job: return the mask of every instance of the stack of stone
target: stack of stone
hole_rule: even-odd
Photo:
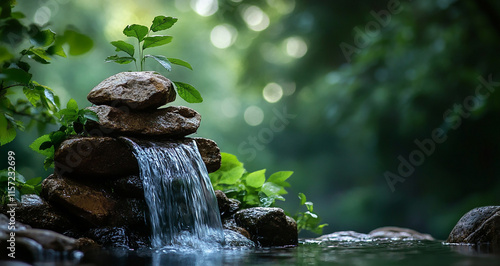
[[[220,150],[212,140],[185,137],[197,131],[201,118],[197,112],[187,107],[174,107],[158,108],[176,99],[171,81],[160,75],[153,72],[125,72],[114,75],[99,84],[88,94],[88,100],[96,105],[88,108],[97,114],[100,122],[88,121],[86,128],[90,136],[86,137],[79,136],[65,140],[55,152],[55,172],[42,183],[41,197],[34,195],[25,195],[16,213],[17,220],[37,228],[52,230],[70,237],[79,238],[79,246],[92,246],[92,242],[100,245],[130,248],[137,248],[149,246],[150,228],[145,218],[146,206],[142,181],[139,176],[138,164],[129,145],[120,138],[124,136],[138,140],[152,140],[163,143],[191,143],[195,141],[209,173],[218,170],[221,162]],[[263,246],[297,245],[297,229],[295,221],[284,214],[283,210],[276,208],[253,208],[240,211],[239,202],[227,198],[221,191],[216,191],[217,197],[225,229],[226,238],[230,244],[253,246],[253,243]]]
[[[37,219],[65,221],[56,226],[48,225],[43,226],[74,237],[86,237],[96,240],[99,244],[135,248],[148,245],[149,227],[146,223],[144,213],[147,208],[144,198],[142,181],[139,177],[139,167],[131,149],[119,136],[125,136],[137,139],[153,139],[157,142],[179,142],[188,143],[195,140],[209,172],[217,170],[220,166],[220,152],[215,142],[207,139],[184,137],[197,131],[201,118],[197,112],[187,107],[174,107],[158,108],[174,100],[176,95],[170,80],[153,72],[125,72],[114,75],[99,84],[88,94],[88,100],[96,105],[88,108],[96,113],[99,118],[99,122],[88,121],[87,131],[91,136],[71,138],[63,142],[55,153],[55,173],[45,180],[42,185],[42,200],[50,205],[50,210]]]

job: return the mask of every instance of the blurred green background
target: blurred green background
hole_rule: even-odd
[[[251,0],[98,1],[41,0],[37,1],[19,1],[15,10],[24,12],[29,20],[62,34],[69,24],[94,39],[94,48],[83,56],[55,59],[51,65],[34,65],[34,79],[54,89],[64,104],[73,97],[81,107],[91,105],[86,99],[87,93],[102,80],[118,72],[134,70],[134,66],[105,63],[103,58],[116,53],[109,41],[126,40],[121,31],[129,23],[149,25],[156,15],[177,16],[180,21],[167,33],[174,36],[175,41],[154,53],[184,59],[192,64],[194,72],[177,66],[172,72],[163,71],[155,62],[149,61],[146,69],[158,71],[171,79],[191,83],[202,93],[204,103],[188,104],[179,98],[174,104],[190,106],[202,114],[202,124],[197,135],[215,140],[223,151],[237,155],[249,171],[267,168],[268,173],[283,170],[296,171],[290,180],[292,186],[283,207],[293,212],[298,206],[297,192],[303,192],[315,205],[315,210],[328,225],[323,233],[345,230],[367,232],[381,226],[392,225],[413,228],[444,240],[458,219],[471,208],[486,205],[498,205],[500,201],[500,90],[500,54],[500,2],[492,0],[383,1]],[[32,152],[27,146],[40,135],[55,129],[51,127],[40,133],[34,128],[19,134],[15,141],[1,148],[2,167],[8,150],[16,150],[18,171],[28,178],[49,175],[43,168],[43,157]],[[426,155],[415,142],[431,139],[437,128],[445,142],[433,142],[434,150]],[[406,174],[400,158],[414,165],[414,170]],[[491,83],[489,89],[481,84],[480,77]],[[405,179],[393,179],[388,171]]]

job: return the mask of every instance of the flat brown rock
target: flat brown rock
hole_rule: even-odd
[[[60,176],[94,176],[98,177],[105,176],[126,176],[138,173],[138,168],[137,161],[133,155],[131,150],[127,145],[115,138],[109,137],[81,137],[79,138],[73,138],[63,141],[58,149],[55,153],[55,172]]]
[[[163,76],[151,71],[146,71],[142,72],[122,72],[112,76],[104,80],[91,90],[87,97],[90,102],[97,105],[124,106],[134,110],[155,109],[159,107],[175,100],[176,94],[173,88],[171,81]]]
[[[66,140],[62,142],[59,148],[55,153],[55,171],[60,176],[72,176],[89,178],[102,177],[119,177],[139,175],[139,167],[131,149],[125,142],[112,137],[80,137]],[[200,153],[209,173],[215,171],[220,168],[221,159],[220,155],[220,151],[216,143],[212,140],[200,138],[185,138],[174,140],[155,140],[159,142],[168,142],[187,143],[195,140]]]
[[[88,121],[86,128],[91,135],[97,135],[101,136],[106,135],[144,136],[165,137],[176,138],[185,136],[196,132],[201,123],[201,115],[194,110],[186,107],[170,106],[166,108],[156,110],[152,112],[132,112],[128,111],[123,108],[117,108],[104,105],[100,105],[86,108],[95,112],[99,118],[99,123],[92,121]]]
[[[90,187],[68,179],[57,177],[53,175],[43,181],[42,186],[42,196],[52,204],[60,207],[59,208],[87,221],[88,222],[93,225],[100,225],[105,224],[111,214],[116,204],[115,200],[110,198],[104,193]]]

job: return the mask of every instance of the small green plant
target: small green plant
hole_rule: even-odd
[[[85,109],[79,109],[77,103],[74,99],[70,99],[67,104],[65,109],[62,109],[55,114],[58,119],[58,121],[61,125],[59,129],[48,134],[43,135],[35,140],[30,146],[31,149],[45,156],[44,166],[46,170],[50,167],[54,167],[54,153],[62,142],[71,136],[80,134],[85,136],[86,132],[85,126],[88,120],[90,120],[98,122],[98,117],[93,111]]]
[[[110,42],[115,47],[117,52],[125,52],[125,56],[114,55],[106,58],[106,62],[114,62],[120,64],[127,64],[134,62],[137,70],[144,71],[144,67],[146,58],[150,58],[156,61],[168,71],[172,71],[172,64],[182,66],[192,70],[192,66],[187,62],[180,59],[172,58],[168,58],[162,55],[158,55],[144,54],[144,50],[169,44],[174,37],[166,35],[149,35],[152,33],[169,29],[176,23],[178,19],[173,17],[158,16],[153,19],[152,25],[149,28],[143,25],[134,24],[126,26],[122,33],[126,36],[137,39],[137,47],[138,55],[136,55],[136,48],[134,45],[121,40]],[[178,81],[173,83],[180,97],[190,103],[201,103],[203,99],[198,91],[192,85]]]
[[[4,204],[9,203],[8,191],[9,187],[11,188],[15,188],[15,194],[14,198],[19,201],[21,201],[21,196],[25,194],[39,194],[41,190],[41,183],[44,179],[41,177],[33,178],[26,180],[22,175],[17,172],[10,172],[6,170],[0,170],[0,204]],[[15,181],[10,183],[14,183],[12,187],[9,183],[9,173],[15,173]]]
[[[293,217],[297,222],[297,228],[299,232],[302,230],[307,230],[318,234],[322,234],[322,228],[329,224],[320,224],[320,219],[317,214],[313,212],[313,202],[307,201],[306,197],[303,193],[299,193],[300,205],[306,207],[307,211],[303,212],[297,212]]]
[[[228,153],[221,153],[222,160],[220,169],[215,172],[209,174],[214,189],[223,191],[228,197],[240,200],[242,208],[257,207],[270,207],[275,205],[276,200],[285,201],[284,195],[288,193],[285,188],[291,186],[286,180],[294,173],[291,171],[282,171],[274,173],[266,179],[265,173],[266,169],[259,170],[251,173],[246,171],[243,164],[238,160],[236,156]],[[307,212],[298,212],[294,217],[297,222],[298,230],[307,230],[320,234],[323,227],[328,224],[319,224],[320,219],[313,211],[313,203],[306,201],[306,196],[302,193],[298,193],[301,200],[301,204],[307,207]]]

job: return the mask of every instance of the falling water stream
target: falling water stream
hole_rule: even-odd
[[[134,141],[124,138],[131,144],[139,165],[140,176],[143,181],[145,198],[148,208],[149,222],[151,226],[151,244],[154,249],[174,247],[201,249],[220,247],[224,244],[224,235],[216,198],[208,176],[208,172],[194,141],[189,144],[177,143],[166,143],[143,141]]]

